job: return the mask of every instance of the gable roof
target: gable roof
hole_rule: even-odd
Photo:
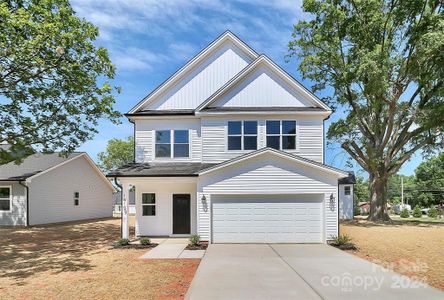
[[[189,61],[180,69],[149,94],[131,109],[127,114],[134,114],[142,107],[154,100],[156,96],[162,93],[196,67],[208,54],[212,52],[228,40],[238,47],[248,56],[254,60],[258,55],[255,51],[246,44],[230,31],[227,30],[217,38],[213,42],[200,52],[193,58]]]
[[[316,107],[318,107],[324,110],[331,111],[331,108],[329,107],[318,98],[314,94],[308,90],[294,78],[286,72],[265,55],[262,54],[230,80],[200,105],[196,109],[196,113],[200,112],[216,101],[230,90],[236,86],[249,74],[256,68],[261,65],[264,65],[276,74],[294,88],[302,94]]]
[[[304,158],[303,157],[272,148],[266,147],[246,154],[207,168],[199,171],[198,174],[201,175],[205,174],[227,167],[249,159],[259,156],[259,155],[270,154],[292,160],[307,166],[325,171],[331,173],[338,175],[342,178],[348,176],[349,174],[348,172],[338,169],[334,167],[328,166],[318,162]]]

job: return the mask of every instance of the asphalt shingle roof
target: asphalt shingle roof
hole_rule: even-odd
[[[215,165],[216,164],[189,163],[173,163],[175,164],[167,163],[130,163],[115,170],[106,175],[109,177],[152,177],[185,176],[197,176],[197,172]]]

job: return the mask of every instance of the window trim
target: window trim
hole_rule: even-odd
[[[0,212],[11,212],[12,210],[12,185],[0,185],[0,188],[8,188],[9,190],[9,210],[0,210]],[[0,199],[4,201],[8,199],[6,198],[2,198]]]
[[[157,210],[156,205],[157,207],[156,193],[152,192],[143,192],[139,195],[141,195],[140,199],[141,207],[141,216],[144,217],[156,217],[157,215]],[[144,215],[143,212],[143,207],[145,206],[154,206],[155,208],[155,210],[154,215]],[[154,203],[150,203],[144,204],[143,201],[143,195],[145,194],[150,194],[154,195]]]
[[[265,136],[264,140],[265,142],[265,147],[268,147],[267,142],[267,137],[270,136],[278,136],[279,138],[279,149],[277,150],[288,151],[299,151],[299,130],[298,121],[293,119],[266,119],[265,122],[264,126],[265,128],[264,132]],[[295,138],[295,148],[293,149],[283,149],[283,137],[286,136],[294,136]],[[267,122],[269,122],[270,121],[279,121],[279,134],[268,134],[267,131]],[[287,121],[295,122],[295,134],[284,134],[283,131],[283,122],[284,122]]]
[[[347,196],[351,196],[351,186],[349,185],[345,185],[344,188],[344,195]],[[349,193],[347,195],[347,193],[346,189],[348,188]]]
[[[158,160],[164,160],[185,159],[190,159],[192,154],[191,151],[192,147],[191,146],[191,130],[189,129],[183,129],[177,128],[179,129],[154,129],[153,140],[153,159]],[[187,131],[188,133],[188,156],[184,157],[175,157],[174,154],[174,131]],[[169,131],[170,133],[170,156],[164,157],[158,157],[156,154],[156,145],[158,144],[156,141],[156,136],[158,131]],[[179,145],[184,145],[187,143],[176,143]],[[158,143],[161,144],[166,144],[164,143]]]
[[[260,149],[259,144],[259,120],[254,119],[250,120],[249,119],[245,120],[229,120],[226,122],[225,139],[226,142],[225,149],[228,152],[236,152],[255,151],[259,149]],[[235,137],[240,136],[241,140],[241,149],[229,149],[229,143],[228,141],[230,136],[234,136]],[[239,134],[229,134],[229,130],[228,126],[229,122],[241,122],[241,133]],[[256,149],[244,149],[244,137],[253,137],[256,136]],[[245,134],[244,131],[244,122],[256,122],[256,134]]]

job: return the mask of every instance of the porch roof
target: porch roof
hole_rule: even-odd
[[[107,177],[191,177],[198,176],[198,172],[204,169],[217,165],[213,163],[130,163],[119,168],[107,174]]]

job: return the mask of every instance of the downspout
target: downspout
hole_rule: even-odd
[[[123,230],[123,212],[122,207],[123,201],[122,203],[123,199],[123,187],[118,183],[117,178],[118,177],[114,177],[114,182],[117,187],[120,188],[121,196],[121,236],[122,238]]]
[[[24,188],[25,186],[26,192],[26,226],[29,226],[29,187],[26,185],[21,182],[23,181],[19,181],[19,184],[23,186]]]

